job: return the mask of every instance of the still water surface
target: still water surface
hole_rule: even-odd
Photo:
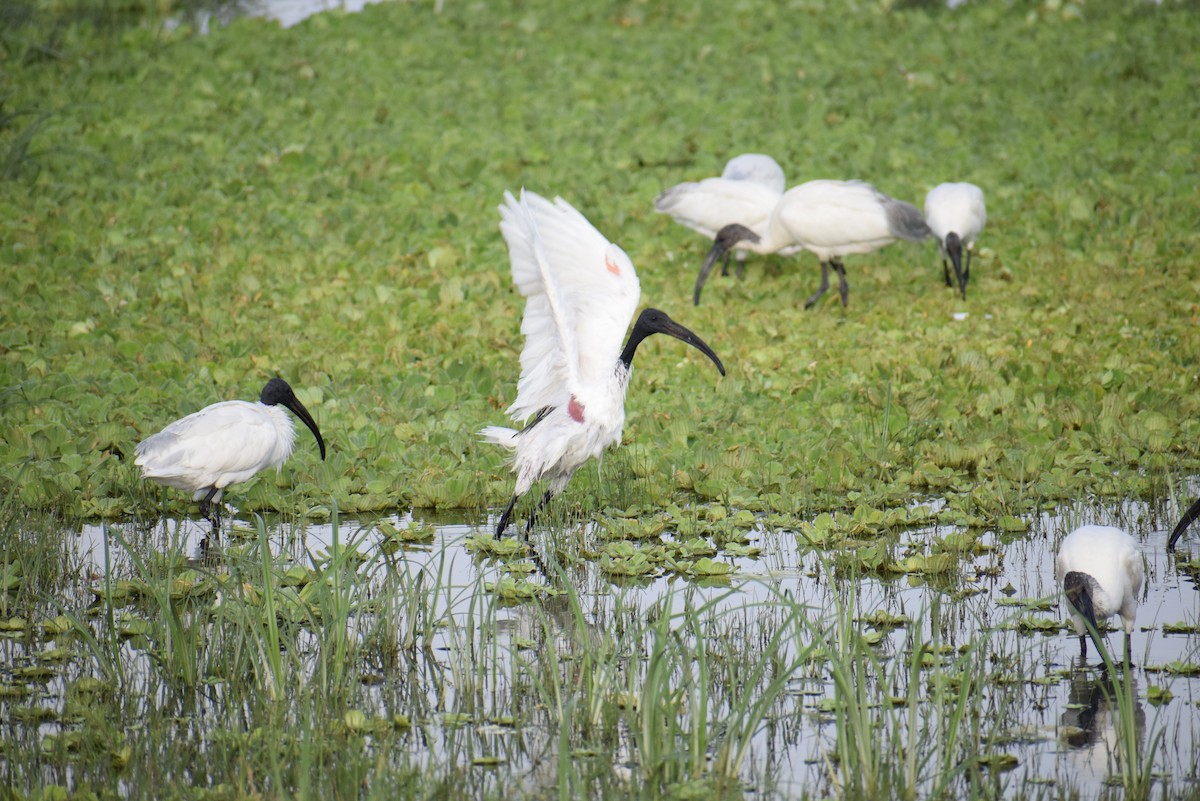
[[[1066,618],[1054,577],[1054,554],[1063,536],[1084,523],[1117,525],[1134,534],[1145,558],[1147,579],[1131,644],[1138,703],[1135,717],[1143,745],[1161,731],[1163,739],[1154,763],[1155,773],[1170,779],[1171,798],[1198,792],[1196,755],[1200,753],[1200,677],[1171,675],[1154,669],[1175,662],[1200,662],[1200,634],[1164,634],[1162,625],[1200,622],[1200,591],[1164,550],[1166,521],[1142,503],[1066,509],[1034,519],[1029,531],[1008,541],[990,535],[987,550],[970,558],[954,578],[933,583],[914,577],[860,579],[850,594],[821,552],[799,547],[794,533],[759,530],[752,536],[762,555],[737,560],[738,576],[730,585],[705,588],[667,577],[623,587],[609,580],[592,565],[576,566],[549,579],[550,583],[570,581],[585,615],[582,627],[565,605],[552,600],[509,607],[495,602],[485,587],[502,575],[495,563],[472,555],[463,545],[472,534],[488,531],[489,520],[420,519],[438,527],[433,545],[404,551],[399,556],[406,570],[439,576],[439,612],[461,621],[480,614],[479,599],[488,598],[489,618],[499,637],[537,640],[534,630],[549,620],[560,648],[570,651],[573,643],[604,641],[626,619],[665,607],[676,611],[711,600],[733,633],[753,631],[769,601],[782,592],[810,607],[818,617],[851,602],[862,616],[881,610],[910,617],[921,641],[963,646],[987,632],[996,659],[1006,659],[1017,680],[988,696],[1002,710],[1003,750],[1020,761],[1005,777],[1005,796],[1016,799],[1043,785],[1078,790],[1085,799],[1107,794],[1117,763],[1117,714],[1101,686],[1094,647],[1086,666],[1080,661],[1078,638],[1062,630],[1050,634],[1019,632],[1012,625],[1019,617]],[[827,790],[828,757],[836,746],[836,729],[820,703],[832,694],[832,680],[818,671],[793,678],[786,700],[804,713],[787,718],[788,725],[766,725],[756,734],[745,774],[751,784],[763,779],[784,794]],[[381,539],[374,524],[343,520],[337,530],[327,524],[272,533],[273,545],[301,564],[348,538],[370,553]],[[480,735],[508,760],[512,778],[545,788],[553,785],[553,776],[528,772],[525,739],[496,726]],[[208,530],[206,523],[186,522],[161,524],[162,547],[184,547],[195,554]],[[104,566],[104,527],[86,526],[77,540],[78,554],[98,572]],[[473,658],[461,641],[448,634],[432,648],[443,669],[457,659]],[[877,649],[903,668],[905,632],[903,626],[888,633]],[[907,532],[906,539],[916,544],[951,531],[934,526]],[[1005,603],[1011,599],[1051,599],[1052,606],[1033,612]],[[1147,700],[1150,685],[1168,689],[1174,698],[1156,706]],[[520,669],[511,650],[500,672],[516,684]],[[424,739],[413,747],[428,749],[430,763],[436,761],[439,742]],[[1121,653],[1120,631],[1108,635],[1114,654]],[[389,520],[403,528],[412,515]],[[921,709],[921,716],[937,716],[941,710]],[[1190,535],[1180,551],[1196,547]],[[573,536],[586,534],[585,524]]]

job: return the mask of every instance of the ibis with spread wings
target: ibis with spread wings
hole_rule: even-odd
[[[688,343],[709,357],[724,376],[725,369],[714,351],[694,333],[655,308],[642,311],[622,347],[622,338],[639,304],[640,286],[633,264],[622,248],[608,241],[582,214],[561,198],[551,201],[523,189],[519,200],[507,191],[500,212],[500,229],[509,249],[513,279],[519,292],[527,298],[521,330],[525,338],[516,398],[507,411],[515,422],[527,421],[520,430],[496,426],[485,427],[480,433],[485,440],[510,450],[516,480],[513,497],[497,523],[495,534],[499,538],[509,524],[516,502],[540,479],[549,482],[544,495],[529,517],[525,534],[529,535],[537,512],[566,486],[576,469],[620,440],[625,416],[624,401],[637,347],[650,335],[663,332]]]

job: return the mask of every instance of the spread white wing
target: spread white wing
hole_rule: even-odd
[[[546,406],[558,406],[612,379],[625,334],[640,298],[640,287],[632,262],[620,247],[608,241],[586,218],[560,197],[551,202],[534,193],[523,190],[519,201],[506,191],[502,206],[500,229],[508,245],[514,282],[527,302],[521,330],[526,339],[522,355],[517,398],[507,411],[514,420],[523,421]]]

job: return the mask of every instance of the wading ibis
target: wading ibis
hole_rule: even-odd
[[[509,249],[514,284],[527,301],[521,329],[525,337],[517,396],[507,412],[514,421],[530,421],[520,430],[490,425],[479,432],[485,440],[510,450],[516,481],[513,497],[497,523],[495,534],[499,538],[508,525],[516,502],[541,478],[549,482],[545,494],[531,514],[525,532],[527,537],[537,512],[566,486],[575,469],[620,440],[624,419],[624,400],[635,353],[642,340],[655,333],[669,334],[697,348],[713,361],[723,376],[725,370],[715,352],[695,334],[655,308],[641,312],[622,350],[621,339],[639,303],[640,286],[633,264],[622,249],[605,238],[578,211],[559,197],[553,202],[523,189],[519,201],[506,191],[499,226]]]
[[[711,241],[725,225],[737,223],[757,232],[764,228],[785,188],[784,171],[772,157],[761,154],[742,154],[729,161],[720,177],[682,183],[665,190],[655,198],[654,205],[657,212],[670,215],[674,221],[702,235]],[[743,273],[746,250],[734,247],[739,263],[739,277]],[[727,275],[729,254],[725,253],[722,275]]]
[[[965,300],[972,253],[976,238],[986,223],[986,210],[983,192],[978,186],[970,183],[943,183],[930,190],[925,199],[925,219],[929,227],[938,240],[943,264],[945,284],[953,287],[947,258],[953,266],[955,276],[961,295]],[[963,262],[964,246],[966,251],[965,266]]]
[[[765,227],[759,232],[740,224],[730,224],[720,230],[697,278],[694,291],[694,303],[698,305],[702,288],[714,263],[732,248],[739,247],[762,254],[795,252],[802,249],[811,251],[819,258],[822,271],[820,288],[803,305],[810,309],[829,288],[828,270],[831,264],[839,276],[839,292],[843,306],[847,305],[849,290],[841,257],[848,255],[872,252],[899,239],[919,242],[932,234],[920,212],[912,205],[886,196],[869,184],[859,181],[815,180],[798,185],[780,196]]]
[[[1176,543],[1181,537],[1190,524],[1200,517],[1200,498],[1197,498],[1183,515],[1168,537],[1167,548],[1168,552],[1174,550]]]
[[[136,446],[136,465],[140,466],[144,477],[163,485],[194,493],[194,498],[200,501],[200,513],[212,522],[214,536],[219,526],[219,504],[225,487],[246,481],[268,466],[279,469],[293,451],[295,438],[294,422],[281,406],[291,410],[314,433],[323,461],[326,453],[325,444],[316,423],[287,382],[280,378],[272,378],[263,389],[258,402],[236,401],[219,402],[171,423]]]
[[[1073,627],[1080,638],[1081,656],[1087,657],[1086,638],[1089,626],[1098,633],[1098,622],[1120,613],[1125,631],[1125,653],[1128,660],[1131,636],[1135,620],[1138,594],[1144,581],[1144,565],[1135,540],[1122,530],[1114,527],[1087,525],[1074,530],[1062,542],[1056,561],[1056,576],[1063,589],[1072,618]]]

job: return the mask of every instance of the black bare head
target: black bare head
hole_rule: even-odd
[[[735,247],[741,241],[759,242],[760,238],[755,232],[743,225],[734,223],[726,226],[719,230],[716,236],[712,247],[698,275],[694,290],[694,305],[698,305],[703,286],[712,268],[727,252]]]
[[[667,334],[687,343],[698,349],[712,360],[722,375],[725,375],[725,368],[720,360],[710,347],[690,330],[671,319],[664,311],[648,308],[640,314],[631,331],[628,341],[619,359],[627,366],[631,366],[634,355],[638,346],[646,337],[656,333]]]
[[[1097,630],[1097,624],[1092,597],[1094,580],[1089,574],[1073,571],[1065,574],[1063,581],[1064,593],[1069,603],[1074,610],[1088,622],[1091,631]]]
[[[963,272],[962,259],[962,243],[958,233],[951,232],[946,235],[943,246],[952,263],[959,290],[963,299],[966,298],[967,275]]]
[[[307,410],[295,395],[289,384],[283,379],[276,377],[269,380],[264,387],[260,396],[260,402],[265,405],[283,405],[294,413],[310,430],[314,435],[318,444],[322,461],[326,456],[326,449],[324,441],[315,421]]]

